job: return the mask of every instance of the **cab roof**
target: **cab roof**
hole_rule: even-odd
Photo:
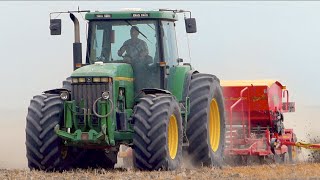
[[[126,10],[122,11],[109,11],[97,12],[99,11],[94,12],[90,12],[85,15],[85,19],[88,20],[98,20],[117,19],[163,19],[175,21],[178,20],[178,15],[175,13],[171,11],[143,11]]]

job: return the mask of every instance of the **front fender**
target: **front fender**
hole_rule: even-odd
[[[67,92],[65,91],[70,92],[68,89],[62,88],[56,88],[58,89],[53,89],[45,91],[42,93],[49,94],[57,94],[59,95],[63,92]]]

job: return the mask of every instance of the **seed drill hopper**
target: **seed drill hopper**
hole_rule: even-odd
[[[285,155],[288,155],[289,160],[291,161],[295,150],[293,146],[287,146],[288,144],[294,145],[296,140],[292,129],[288,129],[283,126],[284,118],[283,114],[289,112],[295,112],[295,102],[289,102],[289,91],[279,81],[271,80],[256,80],[254,81],[222,81],[223,93],[225,98],[226,120],[226,145],[225,154],[228,156],[233,156],[243,157],[254,156],[263,157],[274,154],[282,160],[284,160]],[[286,142],[281,144],[274,146],[275,142]]]

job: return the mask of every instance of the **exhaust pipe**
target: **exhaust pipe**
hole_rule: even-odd
[[[73,44],[73,69],[75,70],[80,67],[81,67],[82,63],[82,44],[80,42],[80,34],[79,23],[78,19],[73,15],[75,14],[70,13],[70,17],[74,24],[74,30],[75,42]]]

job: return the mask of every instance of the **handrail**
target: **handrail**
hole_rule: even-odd
[[[245,87],[245,88],[241,90],[240,94],[240,98],[230,107],[230,130],[229,135],[230,133],[229,137],[230,135],[230,144],[232,148],[233,146],[232,134],[233,130],[232,126],[233,122],[232,124],[233,118],[233,108],[240,103],[243,99],[243,94],[247,89],[248,91],[248,87]],[[243,103],[242,104],[242,114],[243,112],[242,116],[243,114],[242,119],[242,124],[244,129],[244,118]],[[249,96],[248,99],[249,101]]]
[[[251,102],[249,98],[250,94],[249,93],[251,92],[248,91],[248,138],[250,136],[251,132],[251,106],[250,102]],[[253,84],[251,84],[252,89],[253,88]]]
[[[289,109],[289,94],[288,90],[284,90],[283,93],[283,99],[285,97],[285,93],[286,93],[287,101],[286,106],[286,110],[284,111],[288,111]]]

